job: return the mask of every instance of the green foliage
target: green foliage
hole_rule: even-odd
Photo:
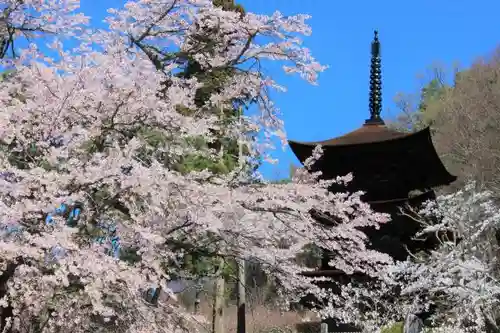
[[[0,82],[5,81],[11,80],[15,77],[16,73],[16,70],[12,69],[13,70],[6,70],[2,72],[0,72]],[[10,91],[8,94],[15,99],[16,99],[21,102],[26,102],[26,98],[22,93],[22,87],[18,90],[14,91]]]
[[[184,263],[183,269],[188,271],[192,274],[199,277],[208,275],[213,272],[214,266],[216,264],[214,258],[203,256],[197,253],[190,253],[185,255],[183,259]]]
[[[243,14],[245,14],[245,10],[244,9],[240,4],[236,4],[234,0],[213,0],[213,2],[214,6],[221,7],[225,10],[229,10],[242,13]]]
[[[418,111],[425,112],[428,108],[430,103],[439,99],[444,93],[447,86],[442,83],[438,78],[434,78],[422,89],[421,94],[421,98],[420,103],[418,107]]]
[[[215,174],[227,174],[236,167],[237,161],[228,154],[224,154],[221,159],[215,161],[196,154],[192,154],[183,156],[180,162],[175,167],[179,172],[183,173],[187,173],[195,171],[201,171],[206,169],[210,171]]]
[[[156,129],[151,129],[143,127],[141,127],[138,131],[138,137],[142,139],[149,145],[153,147],[158,147],[166,145],[169,141],[168,137],[165,134],[165,133]]]
[[[7,79],[13,75],[14,73],[15,75],[15,70],[6,70],[0,73],[0,82],[1,82]]]
[[[208,71],[202,68],[202,66],[194,59],[193,55],[180,52],[172,54],[168,54],[164,56],[163,61],[168,62],[173,60],[184,63],[184,69],[177,76],[184,78],[197,78],[203,85],[196,91],[195,98],[195,104],[199,107],[204,106],[212,94],[221,90],[229,79],[235,75],[236,70],[231,66],[225,66],[212,68]],[[210,53],[216,46],[216,40],[212,39],[213,32],[207,31],[206,33],[191,37],[199,44],[203,47],[204,52]],[[213,0],[214,5],[228,11],[233,11],[241,13],[241,16],[245,14],[244,8],[240,4],[235,4],[234,0]],[[180,110],[182,113],[190,111],[184,109]],[[237,111],[237,106],[232,112],[233,114]],[[168,86],[168,82],[164,83]],[[213,110],[215,113],[217,110]]]
[[[180,52],[163,55],[162,62],[166,64],[174,60],[178,63],[183,63],[183,69],[177,76],[184,78],[196,78],[203,85],[195,92],[195,103],[198,108],[205,106],[212,94],[219,92],[225,85],[235,74],[236,70],[231,66],[225,66],[212,68],[208,71],[201,66],[194,58],[193,55]],[[238,165],[238,153],[237,144],[234,140],[226,138],[223,130],[219,133],[214,133],[217,138],[214,142],[206,143],[202,143],[203,148],[209,148],[223,151],[223,156],[218,160],[214,161],[206,158],[198,154],[193,154],[185,156],[173,167],[184,174],[193,171],[200,171],[206,169],[216,174],[225,174],[235,169]],[[237,119],[239,112],[239,107],[250,101],[238,100],[234,100],[232,108],[221,110],[215,108],[206,111],[214,114],[218,116],[221,123],[221,128],[225,128],[225,125],[232,123]],[[212,37],[214,32],[207,32],[193,37],[195,43],[199,43],[206,53],[210,53],[215,47],[216,42]],[[214,6],[220,7],[227,11],[233,11],[245,14],[243,7],[232,0],[213,0]],[[188,115],[192,115],[193,111],[185,108],[179,108],[178,110],[181,114]],[[247,155],[249,151],[244,151],[242,154]],[[165,86],[169,86],[169,82],[165,82]]]
[[[103,137],[95,137],[83,143],[80,148],[82,152],[87,153],[90,155],[94,154],[94,153],[103,151],[105,147],[104,141]]]
[[[234,76],[235,70],[230,68],[215,69],[209,72],[197,71],[199,70],[197,64],[194,62],[189,62],[185,71],[182,76],[187,78],[196,77],[198,81],[203,82],[203,86],[199,88],[196,92],[195,97],[195,104],[200,107],[204,105],[208,100],[213,93],[221,90],[229,79]],[[214,112],[218,112],[215,109]]]
[[[381,333],[403,333],[404,326],[404,322],[396,322],[396,323],[388,327],[386,327],[382,328]]]
[[[34,144],[31,144],[23,150],[13,150],[15,143],[11,144],[0,143],[0,150],[7,158],[10,164],[15,166],[20,169],[28,169],[32,165],[42,167],[45,169],[50,168],[50,167],[46,160],[39,159],[43,156],[42,150]]]
[[[182,173],[187,173],[195,171],[201,171],[206,169],[215,174],[226,174],[235,169],[238,165],[238,156],[236,142],[223,138],[219,142],[225,147],[224,152],[221,157],[215,160],[204,156],[200,153],[200,154],[195,153],[182,156],[179,162],[175,164],[174,169]],[[185,144],[199,151],[203,151],[209,149],[208,144],[203,137],[193,137],[185,139]]]
[[[420,100],[417,110],[417,117],[415,118],[417,122],[415,128],[416,130],[432,125],[440,112],[442,112],[442,106],[440,101],[444,96],[450,87],[437,78],[433,78],[421,91]]]

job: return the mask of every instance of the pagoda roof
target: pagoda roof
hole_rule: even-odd
[[[340,137],[328,140],[313,142],[303,142],[289,141],[290,147],[302,164],[311,156],[315,146],[319,144],[323,145],[323,155],[313,166],[313,171],[322,171],[324,179],[353,173],[352,190],[362,190],[372,194],[368,200],[390,200],[405,197],[409,191],[419,189],[426,189],[449,184],[456,180],[456,177],[450,174],[442,163],[433,145],[429,127],[414,133],[402,133],[389,129],[382,125],[367,125]]]
[[[371,147],[389,146],[393,147],[405,145],[419,145],[426,142],[431,144],[426,149],[430,147],[437,157],[432,141],[430,133],[430,126],[419,131],[413,132],[400,132],[389,128],[383,124],[364,124],[363,126],[342,136],[330,139],[318,141],[300,141],[288,140],[289,145],[294,153],[302,164],[312,154],[312,150],[318,145],[323,146],[324,154],[337,151],[348,152],[353,152],[361,149],[365,150]]]
[[[325,146],[338,146],[353,145],[373,143],[403,138],[412,135],[412,133],[404,133],[393,130],[389,128],[382,123],[372,124],[368,123],[357,129],[339,137],[321,141],[306,142],[302,142],[289,140],[290,145],[299,145],[312,146],[314,147],[318,145]]]

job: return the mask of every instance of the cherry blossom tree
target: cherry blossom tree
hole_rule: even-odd
[[[464,189],[449,195],[441,196],[436,203],[431,203],[420,213],[428,222],[422,233],[440,235],[441,243],[439,248],[427,255],[417,256],[408,262],[397,265],[392,274],[404,282],[402,291],[403,295],[414,295],[415,307],[428,308],[431,304],[436,310],[430,322],[437,327],[437,332],[499,332],[496,322],[500,287],[498,280],[498,244],[497,235],[500,224],[500,214],[490,191],[479,191],[474,184],[470,183]],[[431,217],[438,217],[439,223],[429,223]]]
[[[29,41],[33,41],[49,35],[56,35],[68,37],[78,35],[82,32],[83,27],[88,23],[88,17],[75,11],[79,8],[79,0],[55,1],[31,0],[3,0],[0,4],[0,59],[9,56],[16,57],[16,40],[23,38]]]
[[[499,328],[497,323],[500,286],[498,272],[498,232],[500,225],[500,214],[491,192],[478,189],[473,183],[469,183],[465,188],[452,194],[439,196],[436,201],[427,203],[421,210],[404,212],[423,224],[423,230],[414,237],[435,237],[440,240],[439,247],[427,253],[417,253],[409,254],[408,260],[385,266],[379,273],[378,279],[371,281],[372,289],[353,284],[345,286],[340,294],[329,296],[332,300],[336,298],[338,302],[343,302],[346,320],[356,322],[368,332],[377,332],[380,328],[402,320],[408,315],[416,314],[426,321],[427,328],[423,331],[444,333],[459,332],[498,332]],[[328,307],[322,311],[328,312]]]
[[[0,263],[3,273],[0,277],[1,323],[4,332],[174,332],[194,329],[190,324],[198,319],[185,313],[176,304],[161,302],[153,306],[144,301],[143,294],[148,288],[162,286],[177,272],[178,264],[189,251],[221,259],[251,257],[261,262],[267,273],[276,280],[285,303],[296,300],[307,293],[324,294],[311,280],[299,274],[306,269],[293,260],[304,246],[313,243],[339,254],[331,263],[346,274],[362,273],[372,277],[391,261],[388,256],[368,249],[366,236],[358,228],[378,225],[387,221],[387,216],[375,213],[360,199],[361,193],[330,193],[327,189],[332,183],[349,181],[349,177],[328,181],[320,180],[318,174],[298,173],[292,182],[285,184],[267,184],[238,169],[222,176],[205,170],[180,173],[172,167],[184,155],[194,153],[217,160],[219,152],[207,146],[185,143],[198,137],[213,141],[224,124],[224,134],[244,140],[249,159],[273,148],[273,138],[286,139],[280,113],[267,94],[271,89],[284,90],[272,78],[263,76],[262,61],[282,61],[285,72],[298,75],[313,84],[324,67],[317,63],[297,36],[310,34],[305,15],[285,16],[276,11],[272,16],[223,11],[205,0],[139,0],[127,2],[123,9],[111,9],[108,30],[83,29],[84,16],[70,13],[77,8],[78,1],[8,1],[3,8],[10,29],[36,29],[57,34],[48,47],[58,56],[50,57],[33,44],[3,63],[15,69],[15,78],[0,82],[0,168],[8,175],[0,179],[0,226],[19,225],[18,232],[4,234],[0,241]],[[197,79],[176,76],[186,61],[177,51],[187,54],[208,71],[231,66],[235,73],[201,106],[194,101],[201,83]],[[245,130],[263,133],[262,138],[242,136],[241,126],[221,123],[216,111],[239,99],[256,101],[260,111],[257,115],[244,117]],[[135,260],[121,260],[108,255],[100,244],[93,241],[102,219],[116,221],[121,246],[134,252]],[[49,224],[43,222],[56,206],[77,201],[83,208],[78,224],[69,226],[62,217],[53,216]],[[312,209],[329,213],[336,221],[335,226],[327,228],[317,223],[309,214]],[[62,41],[67,36],[77,39],[80,47],[67,51]],[[205,52],[202,36],[208,32],[215,36],[209,52]],[[319,158],[321,151],[319,146],[309,163]],[[58,19],[45,19],[45,12]],[[153,144],[150,133],[158,134]]]

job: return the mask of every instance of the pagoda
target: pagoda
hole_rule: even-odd
[[[340,137],[316,142],[305,142],[289,141],[290,147],[302,164],[311,155],[314,148],[320,144],[323,149],[323,155],[314,165],[311,171],[321,171],[323,178],[328,179],[353,173],[353,181],[342,187],[332,187],[330,191],[364,191],[363,200],[371,205],[374,211],[391,214],[391,221],[383,225],[380,229],[368,228],[364,230],[369,239],[371,248],[388,254],[396,260],[405,260],[409,251],[413,253],[430,249],[436,245],[436,240],[433,236],[426,239],[414,239],[414,235],[421,229],[421,225],[407,215],[401,213],[401,207],[419,207],[424,201],[436,199],[433,188],[452,183],[457,178],[448,172],[442,163],[433,145],[429,127],[414,133],[400,132],[387,127],[380,115],[382,108],[381,48],[376,30],[371,47],[371,60],[369,94],[369,108],[370,116],[361,127]],[[331,276],[339,279],[339,272],[328,265],[329,255],[325,250],[321,266],[318,271],[306,273],[310,276]],[[347,329],[352,331],[352,327],[329,323],[329,332],[341,332]],[[317,220],[328,224],[328,219],[315,211]]]

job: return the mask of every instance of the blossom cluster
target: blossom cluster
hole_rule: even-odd
[[[415,237],[432,237],[439,241],[437,247],[424,252],[408,254],[407,260],[389,265],[380,270],[376,280],[365,281],[365,285],[357,283],[350,283],[343,286],[340,293],[325,295],[333,302],[322,311],[325,317],[337,310],[336,304],[342,303],[341,311],[346,322],[354,322],[368,332],[379,332],[381,328],[395,322],[402,321],[409,315],[415,315],[423,317],[427,332],[448,332],[467,333],[484,332],[497,326],[499,293],[500,289],[498,265],[498,230],[500,226],[500,214],[491,192],[481,189],[470,183],[463,189],[453,193],[439,196],[436,201],[429,201],[422,208],[407,213],[417,219],[422,225],[422,229]]]
[[[15,332],[38,330],[45,332],[176,332],[194,319],[173,302],[161,302],[152,308],[144,299],[143,293],[153,287],[164,286],[178,268],[173,264],[187,253],[196,251],[215,258],[251,258],[260,262],[270,277],[276,280],[280,293],[286,301],[293,301],[310,292],[324,295],[314,282],[300,274],[305,270],[294,259],[304,246],[313,243],[338,254],[331,263],[346,274],[363,273],[371,277],[392,261],[389,257],[368,248],[366,235],[358,229],[387,222],[387,215],[374,213],[361,199],[362,193],[332,193],[327,190],[332,182],[347,182],[349,178],[318,182],[318,175],[299,174],[290,184],[270,184],[238,170],[222,175],[204,171],[178,172],[171,166],[192,152],[216,159],[220,153],[209,147],[194,147],[186,144],[193,136],[213,141],[221,126],[216,110],[230,107],[235,100],[251,100],[257,105],[258,113],[244,116],[244,127],[228,123],[224,133],[239,138],[251,157],[264,156],[273,145],[273,138],[286,139],[280,112],[269,97],[269,90],[284,90],[258,65],[265,60],[281,62],[285,72],[298,75],[313,84],[324,69],[303,45],[299,37],[310,33],[306,15],[286,16],[278,12],[268,15],[224,11],[207,0],[129,0],[122,9],[109,9],[108,29],[100,30],[85,27],[84,15],[68,14],[77,10],[78,0],[28,1],[5,1],[0,10],[10,15],[6,23],[10,32],[22,31],[29,25],[40,34],[51,33],[48,54],[34,44],[1,62],[15,73],[0,84],[0,166],[14,181],[0,178],[0,226],[15,221],[24,227],[15,236],[0,238],[0,264],[5,282],[0,297],[4,310],[0,316],[0,326]],[[206,73],[230,67],[233,74],[201,107],[195,101],[197,92],[204,85],[195,78],[179,76],[187,60],[195,61]],[[115,221],[122,249],[134,249],[136,260],[118,260],[104,252],[92,233],[103,220]],[[318,224],[310,214],[312,209],[333,215],[338,223],[331,228]],[[54,208],[72,203],[82,205],[63,210],[67,214],[53,214],[43,222]],[[72,38],[79,46],[68,51],[63,38]],[[257,138],[240,135],[247,131],[262,133]],[[79,217],[78,224],[68,224],[66,218],[74,218]],[[58,260],[45,260],[50,251]]]

